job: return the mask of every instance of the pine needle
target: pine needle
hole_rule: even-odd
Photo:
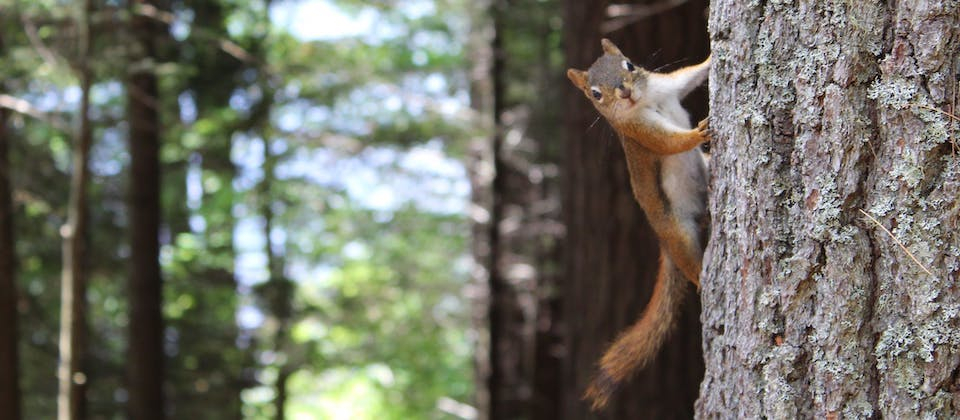
[[[923,265],[902,243],[885,227],[877,220],[871,216],[862,209],[858,209],[861,213],[878,226],[891,237],[896,244],[926,273],[932,276],[935,275]]]

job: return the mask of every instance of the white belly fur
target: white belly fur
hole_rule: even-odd
[[[698,216],[706,212],[701,198],[706,186],[701,178],[701,172],[704,166],[704,160],[700,151],[695,149],[679,154],[663,157],[661,175],[661,186],[667,197],[672,211],[682,220],[696,220]]]

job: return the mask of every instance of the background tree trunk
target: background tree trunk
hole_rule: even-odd
[[[486,381],[489,394],[489,418],[524,418],[526,398],[519,395],[518,389],[523,383],[526,364],[522,363],[523,356],[527,354],[526,341],[522,335],[522,308],[504,273],[505,256],[507,252],[502,233],[507,182],[506,164],[504,157],[504,136],[506,129],[503,119],[506,75],[505,70],[506,53],[503,42],[504,22],[508,4],[507,0],[492,0],[490,5],[493,33],[491,43],[492,58],[490,72],[493,126],[491,141],[492,178],[491,183],[490,220],[487,237],[489,253],[487,257],[489,295],[487,320],[489,324],[490,344],[490,371]]]
[[[477,294],[489,299],[477,306],[486,308],[482,315],[476,310],[475,325],[489,326],[488,344],[479,339],[477,349],[478,372],[484,381],[477,389],[479,418],[557,419],[560,406],[560,373],[563,357],[559,279],[563,228],[560,222],[560,197],[558,164],[562,144],[556,140],[562,131],[557,122],[562,111],[556,104],[563,93],[558,89],[563,77],[563,62],[560,48],[559,3],[553,0],[530,2],[499,0],[473,4],[475,29],[471,49],[475,68],[471,95],[475,110],[491,117],[482,128],[486,136],[472,142],[470,167],[474,210],[474,257],[482,269],[474,270],[476,283],[490,292]]]
[[[12,172],[9,157],[10,133],[7,129],[7,122],[10,112],[0,107],[0,365],[5,374],[0,375],[0,418],[18,420],[21,416],[21,402],[18,348],[18,315],[16,271],[17,262],[14,229],[14,212],[11,179]],[[3,39],[0,37],[0,56],[4,53]],[[0,93],[4,87],[0,85]]]
[[[81,94],[78,126],[73,147],[71,182],[66,224],[61,229],[62,243],[61,301],[58,379],[58,420],[77,420],[86,418],[86,400],[87,376],[85,359],[88,330],[87,323],[87,269],[88,265],[87,238],[88,215],[87,192],[90,177],[89,157],[93,134],[90,116],[90,95],[92,76],[89,61],[91,38],[90,15],[92,11],[92,0],[86,0],[79,7],[77,26],[80,30],[78,37],[77,72]]]
[[[641,209],[632,197],[623,152],[615,134],[580,93],[565,81],[560,87],[567,95],[567,143],[564,179],[564,221],[568,229],[565,245],[566,277],[563,281],[565,326],[568,333],[562,411],[567,418],[588,418],[587,406],[580,398],[595,370],[596,364],[606,347],[620,331],[637,320],[650,295],[658,264],[658,245]],[[585,70],[601,54],[600,39],[608,36],[632,59],[653,71],[663,64],[677,64],[662,70],[666,71],[702,60],[708,53],[705,17],[706,1],[694,1],[650,15],[647,6],[665,4],[657,1],[627,7],[631,17],[611,20],[607,17],[608,2],[603,1],[566,1],[565,39],[568,66]],[[690,418],[693,414],[693,405],[703,371],[697,297],[691,286],[675,330],[658,358],[623,389],[599,418]],[[691,116],[696,119],[704,114],[705,95],[701,92],[690,97]]]
[[[156,52],[154,44],[158,31],[158,23],[147,17],[134,13],[131,27],[135,60],[131,64],[130,77],[127,85],[128,115],[130,131],[130,166],[129,205],[131,240],[131,269],[128,288],[130,313],[127,367],[129,384],[129,412],[132,419],[164,419],[163,381],[164,351],[162,308],[162,280],[159,262],[160,196],[160,173],[159,156],[160,134],[159,100],[157,79],[153,69]],[[155,2],[135,1],[133,7],[145,4],[157,7]]]
[[[717,134],[713,141],[711,213],[713,224],[702,283],[704,342],[707,369],[696,411],[703,418],[910,418],[955,416],[960,408],[958,393],[960,289],[956,287],[960,265],[960,168],[957,120],[958,84],[960,25],[956,1],[856,2],[799,2],[798,7],[787,7],[781,2],[713,1],[710,26],[713,42],[711,125]]]

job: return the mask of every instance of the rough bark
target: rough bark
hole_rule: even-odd
[[[19,381],[18,333],[17,288],[16,280],[17,262],[14,229],[14,211],[11,180],[11,169],[9,157],[10,133],[7,129],[7,122],[10,112],[5,109],[0,109],[0,370],[6,373],[0,376],[0,418],[16,420],[21,418],[21,395]],[[3,40],[0,38],[0,53],[3,53]]]
[[[135,14],[131,17],[131,29],[135,59],[131,64],[127,90],[130,154],[129,206],[131,243],[130,272],[128,287],[130,312],[127,366],[130,417],[137,419],[163,419],[165,410],[163,393],[164,371],[164,352],[162,306],[162,280],[159,262],[160,196],[160,167],[159,163],[160,125],[158,86],[152,63],[156,56],[154,44],[159,28],[150,18]],[[156,7],[157,3],[149,1],[135,1],[133,7],[146,4]]]
[[[696,411],[701,418],[930,418],[955,416],[960,408],[960,328],[960,289],[955,287],[960,269],[960,160],[956,114],[960,65],[960,18],[957,1],[848,2],[844,1],[756,2],[713,1],[709,21],[714,60],[711,76],[711,124],[716,134],[713,142],[711,211],[713,224],[702,283],[704,341],[707,369]]]
[[[90,93],[92,78],[89,62],[91,35],[90,17],[92,2],[88,0],[80,5],[77,69],[81,93],[78,128],[74,140],[70,193],[66,224],[61,227],[62,246],[61,295],[58,380],[58,420],[78,420],[86,417],[86,400],[87,374],[85,370],[85,357],[88,327],[86,323],[87,311],[86,291],[87,287],[87,230],[88,220],[87,189],[90,175],[88,162],[93,133],[90,117]]]
[[[658,265],[657,241],[641,210],[632,197],[623,152],[614,134],[579,91],[567,85],[559,87],[566,91],[566,162],[564,166],[564,221],[568,229],[565,245],[566,277],[563,284],[567,361],[563,379],[562,412],[566,419],[590,417],[586,403],[580,398],[595,370],[596,362],[617,333],[636,321],[650,297]],[[610,37],[632,59],[650,69],[656,69],[658,64],[691,64],[707,55],[707,38],[704,16],[705,2],[693,1],[645,18],[619,21],[626,25],[611,33],[600,33],[605,22],[608,3],[604,1],[566,1],[565,35],[568,66],[585,70],[600,54],[600,37]],[[693,406],[703,369],[700,347],[699,305],[692,287],[682,304],[682,311],[673,334],[651,366],[639,373],[617,396],[598,418],[690,418],[693,414]],[[692,98],[694,116],[702,116],[703,93]]]

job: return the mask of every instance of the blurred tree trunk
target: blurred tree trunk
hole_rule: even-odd
[[[490,333],[489,304],[490,294],[488,280],[492,262],[489,238],[491,231],[489,210],[492,199],[491,184],[493,173],[490,138],[486,136],[491,130],[492,122],[486,118],[492,106],[492,82],[491,78],[492,46],[489,37],[490,27],[490,7],[488,1],[475,1],[470,6],[472,26],[469,41],[471,54],[470,89],[471,107],[476,114],[480,131],[469,142],[469,151],[466,165],[471,187],[471,207],[469,213],[471,225],[471,253],[475,265],[471,272],[471,285],[465,290],[472,300],[471,325],[475,332],[474,345],[475,352],[474,371],[474,383],[475,391],[473,404],[477,410],[477,419],[490,419],[491,397],[488,379],[491,375],[491,354],[493,350]]]
[[[0,370],[6,373],[0,376],[0,418],[15,420],[21,419],[21,408],[20,375],[18,351],[18,315],[16,275],[17,263],[14,230],[14,211],[11,180],[11,171],[9,157],[10,134],[6,127],[10,111],[0,107]],[[5,51],[2,37],[0,33],[0,57]]]
[[[162,280],[159,262],[160,196],[160,167],[159,163],[160,131],[158,84],[154,69],[156,54],[156,38],[161,28],[150,18],[134,13],[131,18],[132,61],[128,71],[127,94],[130,137],[130,168],[129,203],[131,242],[131,269],[128,288],[130,313],[129,326],[129,343],[127,363],[130,417],[136,419],[163,419],[165,410],[163,393],[164,373],[164,351],[162,305]],[[158,6],[155,1],[139,0],[132,3],[132,7]]]
[[[278,158],[271,152],[272,146],[265,128],[261,133],[264,141],[263,154],[263,179],[258,189],[260,200],[260,211],[264,221],[263,235],[265,239],[264,252],[267,257],[268,273],[269,277],[260,290],[275,326],[272,339],[276,361],[273,366],[277,371],[274,387],[275,391],[274,404],[276,420],[284,420],[288,400],[287,381],[296,368],[291,361],[290,349],[291,345],[290,333],[294,284],[285,274],[286,261],[283,253],[284,243],[276,243],[271,235],[275,221],[273,208],[276,198],[272,190]],[[262,124],[269,124],[269,117],[265,117]],[[266,83],[264,83],[265,92],[271,92]]]
[[[619,332],[638,319],[650,296],[658,265],[658,247],[656,238],[631,192],[623,153],[615,134],[581,94],[565,81],[560,87],[566,93],[566,161],[564,165],[564,221],[568,229],[564,244],[566,273],[562,286],[564,296],[563,311],[567,336],[566,354],[568,367],[563,376],[562,412],[567,419],[589,418],[588,406],[580,399],[602,353]],[[586,70],[601,53],[600,38],[608,37],[618,44],[625,54],[648,69],[657,70],[656,64],[677,64],[662,71],[697,62],[708,55],[708,47],[705,17],[706,1],[691,1],[663,10],[645,9],[651,5],[665,5],[662,1],[628,7],[627,18],[609,19],[607,1],[571,1],[565,1],[565,40],[568,66]],[[613,419],[655,418],[691,418],[703,370],[698,297],[691,285],[674,332],[655,361],[633,379],[597,417]],[[690,96],[689,102],[692,118],[704,116],[705,95],[701,92]]]
[[[60,352],[58,374],[59,387],[58,394],[58,420],[78,420],[86,417],[86,401],[87,373],[85,369],[85,359],[87,336],[87,240],[88,209],[87,202],[87,188],[89,181],[89,156],[92,139],[92,129],[90,117],[90,93],[92,78],[89,62],[91,35],[90,15],[92,11],[92,1],[88,0],[79,5],[77,62],[76,66],[81,94],[78,127],[74,142],[70,194],[66,224],[60,228],[63,239],[61,287],[60,331],[59,346]]]
[[[557,282],[560,256],[558,251],[562,227],[559,221],[559,190],[556,186],[559,147],[553,139],[558,136],[556,98],[560,96],[555,87],[562,76],[555,2],[517,2],[499,0],[482,4],[486,16],[475,20],[479,29],[473,47],[477,69],[473,74],[484,76],[474,80],[474,106],[489,118],[489,136],[473,144],[474,160],[470,163],[474,195],[474,215],[487,217],[474,217],[474,256],[484,269],[476,272],[486,275],[476,280],[488,287],[486,311],[478,319],[489,327],[489,347],[478,347],[480,373],[483,379],[478,405],[482,418],[553,419],[558,417],[562,344],[557,318],[560,311]],[[534,92],[535,98],[526,97],[525,92]]]
[[[492,167],[490,217],[488,237],[489,250],[488,271],[489,297],[488,315],[490,334],[490,372],[486,382],[490,400],[489,414],[491,419],[523,418],[525,400],[516,393],[518,387],[523,381],[523,367],[519,360],[526,354],[523,347],[525,340],[520,335],[522,330],[517,319],[523,316],[515,295],[511,290],[504,273],[504,258],[507,251],[502,236],[502,224],[504,220],[504,200],[506,193],[505,165],[503,151],[505,126],[503,122],[505,77],[504,70],[505,53],[503,49],[504,15],[508,0],[492,0],[491,10],[493,28],[491,74],[493,130],[491,141],[492,147]]]
[[[703,284],[704,336],[707,369],[696,414],[704,418],[947,418],[960,413],[960,328],[960,287],[960,151],[957,119],[960,21],[956,1],[856,2],[802,2],[797,9],[774,2],[713,1],[710,27],[713,38],[711,125],[716,133],[711,167],[713,224]]]

